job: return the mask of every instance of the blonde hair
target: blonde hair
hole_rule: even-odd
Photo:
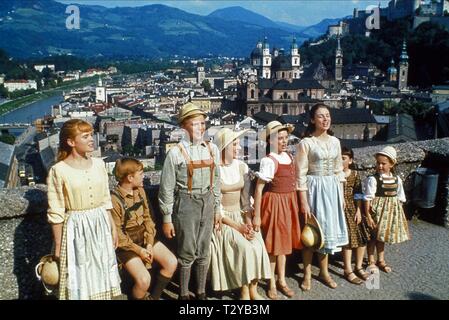
[[[131,174],[131,175],[141,170],[143,170],[143,166],[142,162],[136,159],[132,158],[123,158],[117,160],[114,169],[114,174],[117,180],[117,181],[122,182],[127,176]]]
[[[59,147],[57,159],[58,162],[63,160],[67,158],[72,151],[72,147],[68,145],[67,140],[70,139],[74,140],[76,136],[82,133],[91,132],[94,130],[91,124],[83,120],[77,119],[71,119],[63,124],[59,136]]]

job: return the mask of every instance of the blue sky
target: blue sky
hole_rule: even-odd
[[[251,1],[247,0],[241,1],[215,0],[188,0],[166,1],[136,0],[56,0],[63,3],[70,3],[91,4],[100,5],[108,7],[121,7],[125,6],[132,7],[158,3],[178,8],[193,13],[202,15],[206,15],[217,9],[233,6],[240,6],[263,15],[273,20],[286,22],[298,25],[307,26],[317,23],[326,18],[339,18],[352,14],[354,8],[365,9],[371,5],[378,5],[380,1],[382,8],[388,4],[388,0],[379,0],[375,1],[369,0],[293,0],[289,1],[281,0],[255,0]]]

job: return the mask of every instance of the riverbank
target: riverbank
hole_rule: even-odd
[[[98,75],[93,77],[84,79],[74,82],[69,82],[59,87],[53,89],[37,92],[33,94],[10,101],[0,105],[0,116],[5,115],[8,113],[31,104],[39,101],[45,99],[58,95],[64,90],[69,90],[74,89],[95,83],[98,79]]]

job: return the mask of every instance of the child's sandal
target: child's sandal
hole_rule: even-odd
[[[364,268],[356,268],[355,267],[354,272],[356,275],[357,276],[365,281],[368,280],[369,276],[369,274],[367,272],[362,269]]]
[[[332,289],[336,289],[338,285],[337,284],[330,276],[325,277],[319,276],[318,279],[324,284],[328,287]]]
[[[390,266],[389,267],[385,261],[378,261],[376,264],[378,268],[382,271],[386,273],[388,273],[392,272],[392,268]]]
[[[365,282],[364,281],[357,277],[357,275],[353,272],[348,273],[344,272],[344,278],[349,282],[356,285],[360,285]],[[353,277],[350,276],[353,275]]]

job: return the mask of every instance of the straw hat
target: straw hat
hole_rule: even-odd
[[[308,220],[302,231],[301,236],[301,240],[304,246],[307,247],[312,248],[316,250],[322,248],[324,244],[324,235],[320,226],[313,213]]]
[[[391,146],[385,146],[381,151],[376,153],[376,157],[378,155],[383,155],[387,157],[392,160],[395,165],[397,162],[397,153],[395,148]]]
[[[214,138],[214,142],[218,147],[220,151],[224,150],[225,148],[235,140],[248,131],[249,131],[249,129],[245,129],[240,131],[234,131],[228,128],[222,128],[215,134]]]
[[[264,141],[266,141],[267,137],[268,137],[272,134],[277,132],[283,129],[287,129],[287,130],[289,134],[294,130],[294,126],[290,124],[283,124],[278,121],[272,121],[268,123],[264,132],[262,132],[261,136],[261,140]]]
[[[204,115],[202,116],[207,117],[207,115],[201,108],[194,104],[190,102],[185,104],[184,104],[179,111],[178,116],[178,123],[181,124],[186,118],[199,115]]]
[[[49,291],[46,286],[57,286],[59,282],[59,268],[58,263],[54,260],[53,255],[46,255],[41,258],[40,261],[36,266],[35,270],[37,279],[43,282],[45,288]]]

